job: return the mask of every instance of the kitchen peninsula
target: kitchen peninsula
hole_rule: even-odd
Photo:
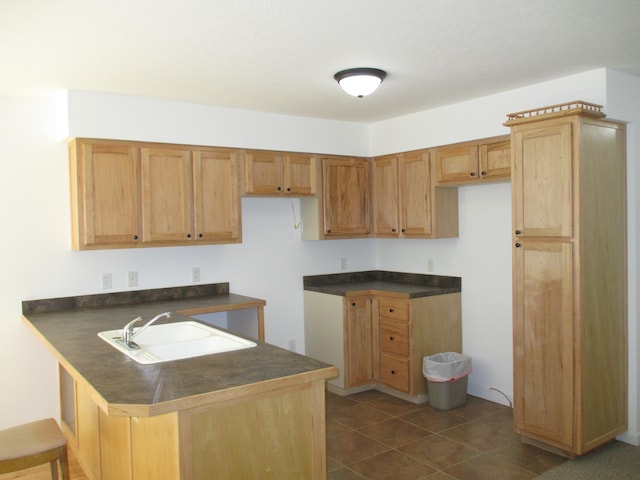
[[[62,424],[70,444],[89,479],[115,479],[282,478],[325,478],[326,464],[324,394],[326,379],[337,375],[334,366],[258,341],[254,348],[142,366],[96,336],[99,331],[121,328],[137,315],[147,319],[163,311],[174,311],[173,320],[192,320],[188,315],[256,309],[258,321],[262,322],[263,300],[229,293],[227,283],[215,284],[23,302],[23,317],[26,323],[53,353],[60,364]]]

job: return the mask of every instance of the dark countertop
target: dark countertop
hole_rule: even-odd
[[[342,296],[363,294],[376,292],[396,294],[411,298],[415,298],[452,293],[457,293],[461,291],[461,277],[416,274],[375,270],[368,271],[309,276],[302,277],[305,290]]]
[[[191,406],[211,402],[217,392],[222,396],[230,394],[234,388],[245,387],[262,382],[271,382],[294,375],[329,378],[338,374],[334,366],[253,339],[258,345],[254,348],[148,365],[139,364],[111,346],[97,336],[97,332],[121,328],[137,315],[146,320],[163,311],[177,312],[172,318],[158,323],[195,319],[186,316],[185,312],[192,314],[264,306],[264,300],[227,293],[223,290],[213,290],[213,295],[191,296],[195,291],[188,291],[183,299],[175,299],[176,289],[145,290],[132,299],[130,291],[120,298],[124,303],[119,303],[118,294],[38,300],[23,303],[23,316],[26,322],[52,351],[58,360],[77,381],[84,382],[93,392],[97,404],[109,414],[146,416],[180,410],[186,405]],[[54,310],[56,307],[72,305],[71,309]],[[142,299],[142,303],[126,303]]]

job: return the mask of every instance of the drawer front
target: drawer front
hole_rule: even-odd
[[[401,321],[385,318],[380,318],[380,348],[382,352],[389,352],[401,355],[409,355],[409,330],[407,321]]]
[[[410,359],[382,353],[380,356],[380,380],[385,384],[397,390],[405,392],[409,392],[409,360]]]
[[[408,300],[391,298],[383,298],[379,298],[379,311],[380,317],[392,318],[393,319],[408,321],[409,317],[409,304]]]

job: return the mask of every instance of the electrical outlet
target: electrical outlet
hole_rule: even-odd
[[[192,267],[192,279],[191,277],[192,282],[200,282],[201,277],[200,272],[200,267]]]
[[[130,271],[129,270],[127,279],[129,288],[130,287],[134,287],[138,285],[138,272],[136,271]]]
[[[347,269],[347,258],[345,257],[340,257],[339,265],[340,269],[341,270],[343,271]]]
[[[434,270],[434,262],[432,258],[428,258],[427,261],[427,271],[429,272],[433,272]]]
[[[102,289],[108,289],[112,288],[112,274],[110,273],[102,273],[101,279],[102,283]]]

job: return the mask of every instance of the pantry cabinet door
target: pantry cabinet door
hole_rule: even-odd
[[[574,384],[575,380],[574,357],[574,324],[573,245],[569,242],[530,240],[522,240],[514,246],[514,425],[517,433],[523,432],[543,438],[559,447],[571,448],[573,444],[574,422]]]
[[[513,151],[513,217],[516,234],[529,237],[571,237],[573,233],[573,188],[572,125],[567,123],[536,127],[520,128],[514,127],[512,147]]]

